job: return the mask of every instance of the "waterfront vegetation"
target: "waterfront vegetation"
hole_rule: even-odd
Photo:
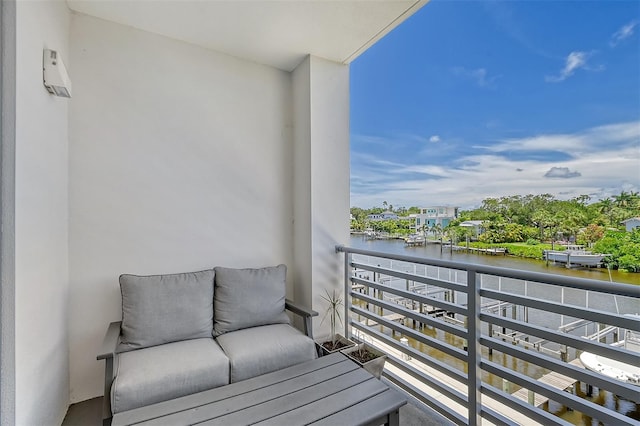
[[[622,221],[634,217],[640,217],[640,193],[623,191],[618,195],[592,203],[589,196],[582,195],[569,200],[559,200],[550,194],[523,196],[519,195],[485,199],[479,208],[459,212],[459,217],[444,228],[437,226],[417,229],[437,239],[475,248],[506,248],[510,255],[541,259],[544,250],[559,249],[558,243],[583,244],[595,252],[610,254],[604,261],[607,267],[640,273],[640,229],[636,228],[633,232],[625,232]],[[420,213],[419,207],[394,207],[385,201],[382,206],[368,209],[352,207],[351,212],[354,218],[351,222],[352,229],[357,231],[372,230],[401,236],[416,232],[410,213]],[[398,220],[370,221],[366,215],[379,213],[391,211],[399,215]],[[481,232],[476,236],[470,227],[459,227],[460,223],[470,220],[482,221]]]

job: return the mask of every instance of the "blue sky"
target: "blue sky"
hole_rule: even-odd
[[[624,191],[640,191],[640,1],[455,1],[433,0],[351,63],[351,205],[365,208],[382,205],[383,200],[396,206],[452,205],[470,209],[488,197],[550,193],[563,200],[587,193],[594,201]]]

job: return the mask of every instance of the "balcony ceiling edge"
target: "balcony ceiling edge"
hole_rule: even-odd
[[[188,0],[155,2],[142,0],[122,1],[84,0],[67,0],[67,4],[72,11],[85,14],[118,23],[186,42],[243,59],[263,64],[290,72],[309,54],[339,63],[348,64],[381,38],[426,4],[428,0],[318,1],[201,1]]]

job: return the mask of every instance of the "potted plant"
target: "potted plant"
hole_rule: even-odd
[[[353,347],[342,350],[341,352],[346,355],[367,371],[379,379],[381,376],[387,356],[386,354],[370,345],[365,342]]]
[[[336,333],[336,326],[338,321],[342,321],[340,312],[340,308],[344,306],[342,297],[334,290],[330,293],[326,290],[326,296],[320,296],[328,303],[328,307],[322,320],[323,323],[328,316],[330,320],[330,335],[327,340],[320,342],[316,342],[319,356],[327,355],[352,346],[356,346],[354,342],[341,335]]]

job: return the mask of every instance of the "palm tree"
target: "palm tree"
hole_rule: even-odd
[[[608,215],[610,211],[613,206],[613,202],[611,198],[607,197],[599,202],[598,211],[604,215]]]
[[[443,229],[441,225],[437,223],[430,227],[431,232],[433,232],[434,236],[436,236],[437,239],[439,235],[440,243],[440,250],[442,254],[443,249],[442,245],[443,243]]]
[[[617,206],[620,207],[627,207],[634,199],[635,198],[633,193],[628,193],[624,191],[623,191],[619,194],[621,195],[615,196],[613,197]]]

